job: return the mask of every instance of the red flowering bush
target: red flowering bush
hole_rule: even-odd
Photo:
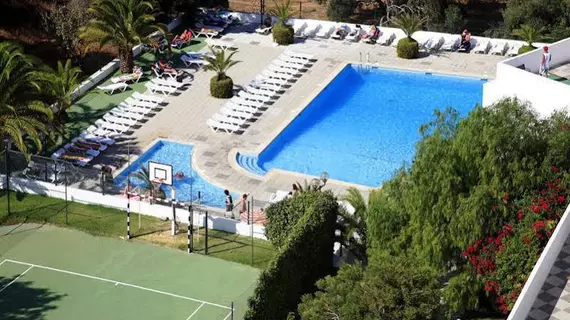
[[[541,190],[534,195],[513,201],[507,192],[499,201],[511,212],[513,223],[504,225],[497,233],[485,239],[479,239],[468,245],[463,254],[478,276],[482,280],[483,288],[498,310],[506,314],[512,309],[527,279],[544,247],[552,235],[567,205],[567,200],[570,187],[568,175],[561,173],[559,168],[552,167],[554,178]]]

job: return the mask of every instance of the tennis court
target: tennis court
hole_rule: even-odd
[[[0,319],[171,319],[241,319],[245,310],[247,298],[253,291],[259,271],[247,266],[218,259],[154,246],[149,244],[93,236],[77,231],[49,226],[25,224],[0,227]]]

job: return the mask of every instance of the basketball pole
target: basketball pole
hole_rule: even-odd
[[[131,173],[127,172],[127,191],[126,189],[127,197],[127,240],[131,239],[130,238],[130,174]],[[127,142],[127,153],[128,151],[127,160],[127,168],[131,167],[130,166],[130,142]]]

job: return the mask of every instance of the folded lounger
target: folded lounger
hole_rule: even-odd
[[[317,33],[316,32],[315,37],[324,39],[329,38],[334,31],[335,30],[335,26],[333,25],[328,25],[330,26],[325,26],[321,27]]]
[[[489,52],[492,55],[501,55],[501,56],[505,54],[509,47],[506,41],[499,41],[495,43],[493,43],[491,48]]]
[[[232,42],[223,40],[213,39],[209,39],[208,41],[207,39],[207,44],[214,48],[218,47],[219,48],[224,50],[231,49],[237,49],[237,46]]]
[[[457,35],[447,35],[445,36],[444,37],[444,42],[441,47],[440,49],[443,50],[448,51],[452,51],[456,50],[459,46],[460,45],[461,37]]]

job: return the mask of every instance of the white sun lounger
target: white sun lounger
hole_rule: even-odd
[[[145,115],[134,112],[131,112],[120,107],[115,107],[109,111],[109,113],[115,116],[133,120],[138,121],[145,119]]]
[[[267,68],[267,70],[278,73],[282,73],[287,74],[293,76],[298,75],[301,73],[297,70],[295,70],[290,68],[286,68],[274,65],[269,65]]]
[[[277,94],[276,92],[266,89],[260,89],[249,86],[247,86],[243,89],[246,91],[252,94],[261,96],[265,96],[271,98],[275,98]]]
[[[153,94],[156,93],[161,93],[165,95],[169,95],[174,93],[178,90],[175,88],[169,87],[161,85],[158,85],[151,82],[146,82],[145,85]]]
[[[457,35],[453,35],[449,34],[449,35],[444,36],[444,42],[441,47],[440,49],[442,50],[449,51],[453,51],[457,49],[459,47],[460,43],[461,37]]]
[[[224,50],[231,49],[237,49],[237,46],[232,42],[224,40],[214,39],[208,39],[207,42],[207,44],[213,48],[215,48],[217,47]]]
[[[124,100],[124,102],[128,105],[138,107],[142,107],[148,109],[150,109],[158,107],[158,104],[154,102],[142,101],[135,99],[131,97],[129,97]]]
[[[292,57],[282,54],[276,59],[279,59],[283,61],[288,63],[301,65],[304,66],[310,66],[314,64],[314,62],[309,60],[296,58]]]
[[[188,84],[189,83],[183,83],[173,80],[168,80],[157,78],[155,78],[151,80],[151,82],[158,85],[170,87],[179,89],[180,88],[181,88]]]
[[[395,37],[395,34],[392,32],[383,32],[378,38],[376,41],[377,44],[387,46],[391,44]]]
[[[116,83],[103,86],[97,86],[97,90],[98,89],[112,95],[116,90],[125,91],[128,87],[129,86],[125,83],[121,82],[120,83]]]
[[[298,71],[303,70],[307,70],[307,66],[306,68],[304,65],[293,63],[287,62],[280,59],[275,59],[271,62],[275,65],[279,67],[287,68],[296,70]]]
[[[252,113],[250,113],[239,110],[232,109],[228,107],[224,106],[223,105],[220,109],[220,114],[232,117],[246,120],[251,118],[252,117]]]
[[[98,146],[98,151],[105,151],[108,147],[108,145],[98,142],[93,141],[89,141],[89,139],[87,139],[79,137],[76,137],[71,140],[73,144],[80,143],[89,144],[93,144]]]
[[[353,42],[357,42],[360,40],[362,33],[362,28],[357,28],[359,27],[355,28],[346,36],[344,40],[346,41]]]
[[[340,32],[343,28],[345,32],[344,38],[345,37],[352,32],[351,28],[347,25],[346,24],[342,24],[338,26],[331,36],[331,39],[340,40],[344,39],[343,38],[343,35],[339,34],[339,30]]]
[[[242,105],[232,102],[234,101],[228,101],[224,106],[233,110],[244,112],[251,114],[253,114],[252,115],[260,112],[257,107],[246,105]]]
[[[307,23],[303,21],[299,20],[296,20],[294,23],[293,27],[294,31],[294,36],[297,37],[301,37],[303,34],[303,32],[307,26]]]
[[[100,151],[91,149],[83,150],[83,148],[79,149],[76,148],[79,148],[75,146],[70,143],[67,143],[67,144],[63,146],[63,149],[70,152],[84,153],[87,155],[94,157],[98,156],[100,153]]]
[[[283,92],[287,89],[284,88],[280,85],[273,84],[262,81],[256,81],[255,79],[251,81],[249,85],[255,88],[263,89],[267,89],[272,91],[275,92]]]
[[[183,63],[184,63],[186,67],[191,67],[189,66],[195,65],[199,67],[206,65],[208,62],[199,58],[196,58],[188,56],[181,56],[180,58]]]
[[[303,30],[303,36],[307,38],[315,37],[315,36],[317,33],[322,27],[320,23],[314,23],[312,24]]]
[[[52,154],[51,158],[55,160],[61,160],[69,162],[78,166],[82,167],[86,165],[91,161],[93,160],[93,156],[85,155],[81,155],[82,159],[76,160],[69,160],[64,158],[64,155],[68,152],[63,148],[61,148]]]
[[[511,43],[505,55],[511,57],[518,55],[518,53],[519,49],[524,45],[521,43]]]
[[[219,122],[233,124],[239,126],[241,126],[245,124],[246,120],[244,119],[240,119],[223,115],[219,113],[216,113],[212,115],[211,119],[212,119]]]
[[[137,120],[128,119],[115,116],[109,113],[108,113],[102,116],[102,118],[106,121],[110,123],[113,123],[130,127],[136,124]]]
[[[335,30],[335,26],[333,25],[325,25],[324,27],[323,25],[315,35],[316,38],[320,38],[325,39],[329,38],[334,31]]]
[[[143,74],[142,72],[138,72],[136,73],[126,74],[119,76],[111,78],[110,81],[115,84],[118,83],[125,83],[129,82],[138,83],[138,82],[141,78]]]
[[[284,51],[283,54],[284,55],[289,57],[307,60],[317,60],[315,56],[311,54],[295,52],[291,51]]]
[[[287,80],[275,78],[268,77],[263,75],[258,75],[251,81],[254,83],[258,84],[262,84],[273,85],[281,87],[283,91],[285,88],[282,87],[286,86],[290,85],[290,84]]]
[[[220,122],[212,119],[208,119],[206,123],[214,132],[223,131],[229,134],[229,133],[233,133],[240,130],[242,128],[241,127],[237,125]]]
[[[441,46],[443,44],[444,38],[440,36],[436,36],[434,37],[430,37],[424,44],[424,48],[428,50],[433,51],[438,50]]]
[[[270,34],[272,30],[272,26],[270,27],[258,28],[254,31],[259,34],[266,35]]]
[[[135,113],[146,115],[151,112],[153,108],[149,108],[145,107],[135,106],[125,103],[127,102],[122,102],[120,103],[119,103],[118,107],[124,110]]]
[[[475,46],[472,50],[473,53],[480,54],[486,54],[489,50],[491,46],[491,44],[489,40],[487,39],[477,39],[477,42]]]
[[[247,100],[251,100],[261,102],[268,102],[272,99],[271,98],[266,96],[253,94],[247,92],[242,90],[238,92],[238,96]]]
[[[238,96],[234,96],[230,101],[232,103],[239,105],[255,108],[256,112],[259,108],[265,107],[265,105],[263,101],[251,100],[245,99],[247,98],[240,97],[238,92]]]
[[[158,96],[156,96],[143,94],[138,92],[134,92],[132,96],[135,99],[141,101],[153,102],[157,104],[160,104],[168,102],[163,98]]]
[[[118,134],[122,134],[126,132],[129,128],[129,127],[112,123],[107,122],[101,119],[99,119],[95,121],[95,125],[100,128],[117,133]]]
[[[98,127],[94,125],[90,125],[85,131],[86,133],[85,137],[91,137],[95,136],[104,139],[104,138],[113,140],[113,141],[121,135],[113,131],[101,128]]]
[[[494,55],[501,55],[501,56],[505,54],[509,47],[506,41],[499,41],[494,43],[493,43],[491,48],[489,52],[489,54]]]
[[[86,131],[83,131],[80,135],[81,138],[84,139],[89,142],[98,143],[106,145],[113,145],[117,142],[115,140],[110,138],[98,136],[90,133]]]
[[[273,72],[269,70],[266,69],[261,72],[261,76],[268,77],[273,79],[277,79],[287,81],[295,79],[293,75],[288,74]]]

